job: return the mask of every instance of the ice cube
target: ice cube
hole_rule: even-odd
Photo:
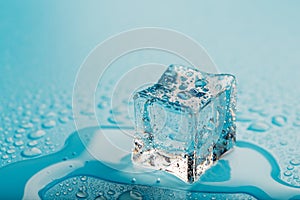
[[[132,153],[132,159],[135,164],[155,169],[164,170],[175,175],[184,181],[191,183],[198,180],[201,175],[216,161],[227,151],[233,147],[236,139],[236,132],[235,117],[236,107],[235,76],[227,74],[210,74],[199,71],[193,68],[177,65],[170,65],[156,84],[146,89],[137,92],[134,96],[134,100],[136,127],[134,142],[135,146]]]

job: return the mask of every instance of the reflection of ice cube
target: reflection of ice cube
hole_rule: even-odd
[[[182,66],[170,65],[156,84],[144,90],[137,92],[134,97],[136,127],[135,140],[135,148],[132,155],[133,163],[156,169],[162,169],[174,174],[186,182],[193,182],[199,179],[200,175],[204,173],[217,159],[234,145],[236,136],[235,115],[236,94],[235,91],[235,77],[227,74],[220,74],[216,75],[201,72],[195,69]]]

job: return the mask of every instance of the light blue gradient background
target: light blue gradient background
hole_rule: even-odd
[[[153,26],[174,29],[192,37],[206,48],[208,52],[222,71],[236,73],[239,68],[247,68],[249,74],[270,72],[266,68],[285,67],[281,75],[282,81],[288,77],[290,73],[289,68],[300,64],[300,28],[299,24],[300,14],[300,1],[214,1],[210,2],[200,1],[163,1],[88,1],[49,1],[45,2],[35,1],[0,1],[0,78],[2,82],[8,79],[15,79],[14,85],[16,89],[20,83],[31,80],[47,84],[53,76],[62,81],[73,83],[77,71],[83,60],[96,45],[110,36],[126,30],[138,27]]]

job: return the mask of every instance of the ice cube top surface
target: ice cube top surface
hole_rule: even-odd
[[[192,183],[198,179],[220,156],[233,147],[236,138],[235,113],[236,96],[235,87],[235,77],[227,74],[210,74],[201,72],[193,68],[177,65],[171,65],[166,70],[156,84],[135,94],[134,99],[136,130],[134,142],[135,146],[132,155],[132,159],[135,164],[156,169],[164,170],[175,175],[184,181]]]
[[[230,89],[235,81],[234,76],[229,74],[210,74],[202,72],[194,68],[178,65],[170,65],[164,73],[156,84],[144,90],[139,92],[138,95],[144,97],[149,98],[149,97],[153,98],[157,101],[161,101],[163,104],[171,106],[183,111],[197,112],[209,102],[214,98],[227,89]]]

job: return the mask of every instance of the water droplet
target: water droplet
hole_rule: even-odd
[[[52,118],[56,117],[56,113],[52,112],[50,112],[48,113],[44,115],[43,114],[43,118]]]
[[[221,90],[222,89],[222,85],[221,84],[217,84],[215,87],[216,90]]]
[[[109,190],[108,190],[107,194],[110,195],[114,195],[115,193],[115,191],[111,189]]]
[[[59,122],[64,124],[68,122],[69,120],[70,119],[66,116],[61,117],[59,118]]]
[[[187,89],[188,86],[185,84],[181,84],[179,87],[180,90],[184,90]]]
[[[33,128],[33,124],[31,123],[25,123],[23,124],[22,125],[21,123],[20,128],[28,129]]]
[[[136,178],[132,178],[131,182],[134,183],[136,182]]]
[[[191,77],[194,73],[192,71],[188,71],[187,73],[186,71],[186,76]]]
[[[50,120],[45,122],[42,124],[42,127],[48,129],[52,128],[56,126],[56,122],[54,120]]]
[[[19,130],[18,128],[15,132],[19,134],[22,134],[26,132],[25,129],[21,128]]]
[[[107,200],[107,198],[105,196],[101,195],[99,196],[98,196],[93,200]]]
[[[108,122],[112,124],[117,124],[121,122],[117,122],[113,117],[109,117],[107,120]]]
[[[286,171],[285,170],[284,175],[289,177],[290,175],[291,177],[292,173],[291,171]]]
[[[292,159],[291,161],[290,159],[290,164],[291,164],[295,166],[300,165],[300,159]]]
[[[76,197],[81,198],[87,198],[88,196],[87,192],[83,191],[79,191],[76,193]]]
[[[85,182],[87,180],[87,176],[83,176],[79,179],[83,182]]]
[[[23,145],[25,143],[21,140],[17,141],[15,141],[14,144],[14,146],[18,147]]]
[[[37,131],[30,133],[28,137],[31,139],[37,139],[42,137],[47,133],[43,130],[37,130]]]
[[[187,100],[191,98],[191,97],[188,93],[184,92],[179,92],[177,95],[180,99],[185,100]]]
[[[156,182],[159,183],[160,183],[161,179],[160,181],[160,178],[157,178]]]
[[[300,120],[295,120],[297,121],[293,122],[293,125],[297,127],[300,127]]]
[[[31,148],[30,148],[22,151],[21,155],[25,157],[33,157],[38,156],[42,154],[42,152],[39,148],[35,147]]]
[[[30,141],[28,144],[29,147],[32,147],[37,145],[38,143],[38,141],[36,140],[32,140],[34,141]]]
[[[40,119],[38,118],[33,118],[30,120],[32,123],[36,123],[40,122]]]
[[[256,123],[252,123],[248,128],[248,130],[259,132],[264,132],[268,130],[270,128],[269,125],[264,122],[254,122]]]
[[[91,109],[85,109],[87,110],[83,110],[79,113],[86,116],[93,116],[94,115],[94,111]]]
[[[5,152],[8,154],[12,154],[15,153],[15,149],[9,149]]]
[[[3,160],[6,160],[10,157],[6,154],[1,157]]]
[[[12,143],[13,142],[13,138],[11,137],[9,137],[4,140],[8,143]]]
[[[120,200],[141,200],[143,199],[142,194],[135,190],[129,190],[131,191],[126,191],[119,195],[117,199]]]
[[[281,115],[276,115],[278,116],[273,116],[272,118],[272,122],[273,124],[281,127],[285,125],[287,121],[287,118],[286,117]]]
[[[294,166],[290,165],[288,166],[287,167],[288,170],[293,170],[294,168]]]
[[[203,79],[199,79],[195,81],[195,87],[203,87],[207,85],[207,81]]]

